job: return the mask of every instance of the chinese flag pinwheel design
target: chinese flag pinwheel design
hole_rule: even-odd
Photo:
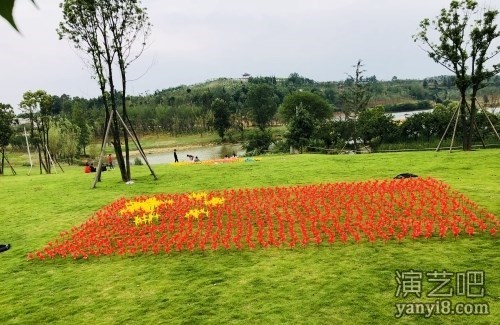
[[[451,238],[485,233],[492,237],[496,236],[500,222],[496,217],[444,183],[431,178],[412,178],[408,179],[375,180],[363,182],[347,182],[248,189],[236,189],[178,194],[161,194],[128,199],[122,198],[99,210],[86,222],[63,233],[40,250],[28,254],[28,259],[86,258],[107,255],[133,256],[140,254],[157,254],[175,251],[250,249],[273,247],[280,248],[293,248],[302,246],[372,242],[378,241],[424,240],[432,237]]]

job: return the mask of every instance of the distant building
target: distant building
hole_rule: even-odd
[[[247,73],[244,73],[242,76],[241,80],[247,82],[245,81],[249,81],[248,80],[251,75]]]

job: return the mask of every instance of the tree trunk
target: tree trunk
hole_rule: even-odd
[[[119,57],[122,86],[122,110],[124,117],[124,121],[128,121],[131,127],[132,126],[128,117],[126,106],[126,80],[125,67],[123,63],[123,59],[121,56],[121,52],[118,53]],[[123,128],[124,137],[125,151],[125,162],[127,177],[127,179],[131,179],[130,155],[128,136],[125,126]],[[136,141],[138,142],[137,136]]]
[[[46,157],[47,155],[47,161],[49,172],[50,174],[52,170],[52,168],[50,150],[49,139],[49,135],[50,123],[48,118],[46,118],[44,122],[45,138],[45,147],[47,151]],[[56,168],[55,165],[54,168]]]
[[[476,101],[477,91],[474,86],[473,89],[471,96],[470,115],[468,127],[469,131],[469,145],[470,145],[468,150],[472,150],[472,146],[474,130],[476,129],[476,118],[477,110]],[[481,131],[477,130],[478,134]]]
[[[5,149],[3,146],[1,149],[1,157],[2,155],[0,170],[0,175],[4,174],[4,163],[5,153]]]
[[[119,167],[121,174],[122,179],[125,183],[126,182],[130,180],[128,177],[126,169],[125,159],[123,158],[123,154],[120,141],[120,127],[121,125],[118,120],[117,114],[113,114],[112,128],[113,136],[113,144],[115,152],[117,163]]]
[[[40,147],[40,145],[41,144],[37,143],[37,148],[39,156],[39,162],[40,174],[43,174],[42,165],[45,170],[46,170],[46,168],[44,164],[43,163]]]
[[[460,115],[462,126],[462,132],[463,140],[462,147],[464,151],[470,151],[471,149],[471,135],[467,121],[467,113],[468,113],[466,109],[467,106],[465,90],[461,91],[460,113]]]
[[[123,133],[125,149],[125,166],[127,175],[127,179],[131,179],[130,159],[129,146],[128,136],[127,132],[125,128],[123,128]]]

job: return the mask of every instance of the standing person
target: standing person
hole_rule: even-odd
[[[179,162],[178,157],[176,151],[176,149],[174,149],[174,161],[175,163]]]
[[[113,161],[112,156],[110,153],[108,156],[108,167],[111,169],[115,168],[113,166]]]

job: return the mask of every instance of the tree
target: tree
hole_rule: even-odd
[[[72,101],[70,96],[66,94],[64,94],[60,96],[52,95],[53,99],[52,112],[55,115],[60,115],[64,114],[67,115],[71,114],[71,101]]]
[[[273,87],[267,84],[264,83],[260,84],[256,84],[251,86],[248,93],[247,102],[250,110],[250,114],[253,121],[262,132],[271,121],[274,117],[277,111],[277,99],[275,95]]]
[[[221,140],[224,140],[224,136],[226,131],[230,126],[230,114],[228,104],[224,99],[216,98],[212,103],[212,108],[214,115],[214,127],[217,131],[218,135],[220,136]]]
[[[20,108],[29,116],[31,126],[30,131],[30,139],[35,145],[39,154],[40,174],[42,174],[42,167],[46,173],[51,173],[50,148],[49,134],[51,123],[53,98],[43,90],[38,90],[34,92],[28,91],[23,94],[23,99],[20,104]]]
[[[211,122],[211,118],[213,114],[212,115],[211,107],[214,97],[210,90],[209,89],[204,91],[203,91],[197,100],[198,103],[201,107],[199,118],[202,125],[201,131],[201,135],[203,135],[203,132],[209,130],[209,126]]]
[[[140,56],[145,45],[145,40],[149,34],[150,26],[145,8],[141,8],[141,2],[136,0],[95,0],[91,1],[85,0],[65,0],[61,5],[63,12],[63,21],[59,24],[58,33],[60,38],[66,38],[72,42],[75,47],[87,56],[87,62],[100,87],[106,114],[106,126],[112,115],[111,128],[113,137],[112,141],[123,181],[129,181],[131,177],[130,173],[128,139],[125,134],[125,153],[126,157],[124,160],[121,144],[120,130],[126,131],[118,116],[118,107],[119,101],[117,97],[120,95],[123,116],[133,131],[126,109],[126,72],[129,65]],[[122,89],[120,93],[117,92],[114,71],[116,65],[118,66]],[[138,50],[133,54],[132,49],[138,39],[141,39]],[[144,153],[134,132],[139,151]],[[148,163],[153,176],[156,177]],[[103,138],[102,146],[106,145]]]
[[[303,147],[307,145],[309,141],[315,130],[315,120],[313,116],[304,108],[302,104],[298,104],[300,105],[296,108],[296,113],[289,122],[288,127],[288,133],[286,136],[290,145],[295,148],[299,148],[301,154],[303,151]]]
[[[130,128],[137,140],[133,125],[130,120],[127,112],[126,97],[127,82],[126,75],[127,69],[133,61],[137,59],[143,51],[148,37],[151,31],[151,27],[146,10],[140,7],[136,0],[116,0],[107,2],[110,7],[110,15],[106,16],[111,34],[111,38],[113,42],[112,46],[116,51],[122,86],[121,95],[122,111],[124,119],[128,122]],[[127,130],[123,130],[126,157],[125,158],[127,177],[130,181],[130,162],[128,136]],[[134,45],[139,38],[140,44],[138,51],[134,53]],[[141,146],[139,141],[137,141],[138,146]]]
[[[290,86],[309,86],[314,84],[314,81],[312,80],[299,75],[298,73],[294,72],[293,74],[292,72],[286,80],[285,83]]]
[[[72,110],[72,120],[74,124],[78,127],[80,132],[78,134],[78,141],[77,145],[79,150],[82,150],[84,156],[86,153],[86,147],[90,144],[90,140],[91,127],[88,125],[86,117],[85,110],[78,102]]]
[[[248,88],[243,84],[241,88],[237,88],[235,92],[233,93],[232,97],[234,105],[232,105],[231,118],[232,119],[231,124],[235,129],[240,131],[242,136],[244,136],[244,129],[248,110],[245,104],[246,104],[247,98]]]
[[[310,116],[318,121],[322,121],[326,119],[331,117],[332,113],[332,108],[324,98],[316,94],[310,92],[304,91],[297,91],[299,92],[294,92],[288,95],[284,98],[283,102],[280,106],[279,111],[281,118],[287,123],[293,119],[296,115],[296,109],[300,106],[308,112]]]
[[[0,170],[0,174],[4,173],[5,149],[5,148],[9,143],[11,137],[13,133],[12,127],[11,127],[14,117],[15,117],[13,109],[11,106],[12,105],[0,103],[0,150],[2,158],[1,159]]]
[[[245,142],[243,146],[247,152],[253,155],[257,155],[269,149],[269,147],[273,141],[272,135],[269,129],[265,130],[256,129],[246,133]]]
[[[55,122],[55,126],[51,129],[50,136],[52,145],[51,152],[58,160],[62,158],[66,159],[70,165],[77,153],[78,146],[78,142],[80,135],[81,129],[76,125],[75,125],[65,118],[60,118]]]
[[[359,135],[365,144],[368,144],[373,151],[383,142],[396,137],[397,131],[397,126],[394,122],[391,115],[386,115],[383,106],[378,106],[373,108],[362,111],[359,116],[357,122]]]
[[[473,130],[476,126],[476,117],[477,111],[476,100],[478,91],[484,86],[486,81],[500,72],[500,65],[497,60],[492,61],[500,52],[500,46],[489,50],[495,39],[500,38],[500,31],[494,22],[500,11],[492,9],[480,9],[477,2],[473,0],[452,0],[448,9],[442,9],[439,15],[432,20],[426,18],[420,22],[420,30],[414,37],[414,41],[423,43],[424,49],[432,59],[454,74],[456,78],[455,83],[460,93],[461,99],[459,107],[462,125],[463,150],[471,150]],[[470,88],[470,106],[467,101],[467,92]],[[437,42],[431,41],[435,37],[439,38]],[[432,36],[433,30],[437,34]]]
[[[362,60],[358,60],[356,66],[352,66],[356,68],[354,77],[349,75],[350,82],[348,84],[341,92],[342,110],[346,119],[352,121],[353,130],[350,138],[353,140],[355,150],[357,150],[357,142],[359,136],[357,128],[357,120],[359,115],[368,108],[368,105],[371,98],[371,94],[368,83],[364,79],[362,74],[366,71],[362,69],[363,65]]]
[[[342,109],[347,119],[356,119],[360,113],[368,108],[368,105],[371,98],[371,94],[368,82],[364,79],[363,74],[366,70],[362,70],[363,65],[362,60],[358,60],[357,64],[352,67],[356,68],[355,72],[355,76],[348,75],[350,81],[346,87],[342,89],[341,96],[342,102],[343,104]]]

